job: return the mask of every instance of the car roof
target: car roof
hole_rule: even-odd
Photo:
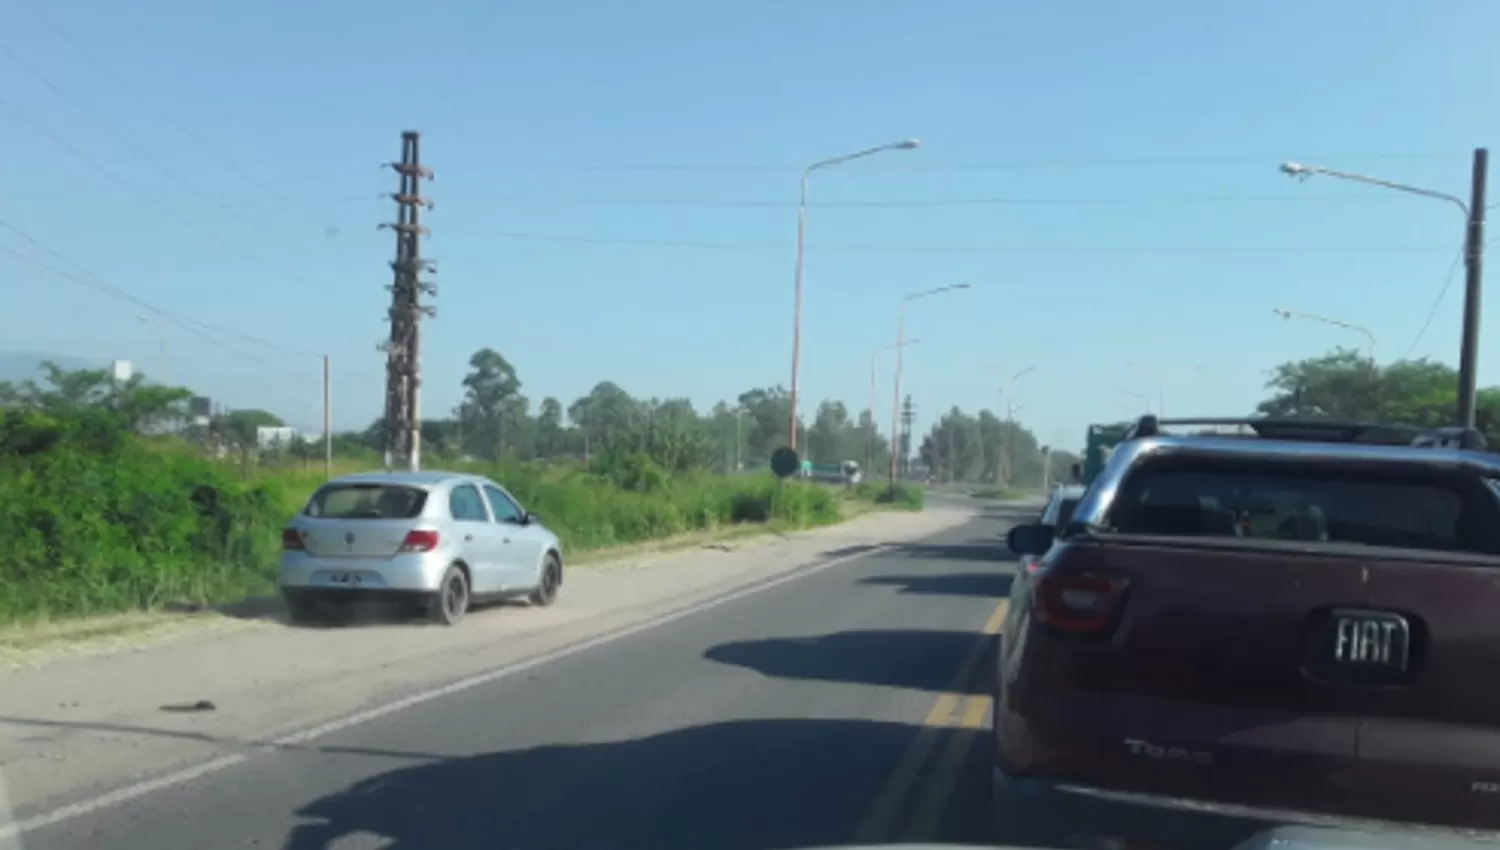
[[[437,470],[424,470],[422,471],[382,471],[350,474],[331,480],[330,484],[356,483],[401,485],[423,487],[431,487],[454,481],[470,481],[483,480],[482,476],[465,473]]]
[[[1146,438],[1171,436],[1184,438],[1229,439],[1253,443],[1265,440],[1300,443],[1309,446],[1357,445],[1397,448],[1458,449],[1490,455],[1484,435],[1475,429],[1456,427],[1426,428],[1402,424],[1312,417],[1279,418],[1275,417],[1174,419],[1162,419],[1154,415],[1145,415],[1125,431],[1124,441]],[[1167,427],[1197,430],[1191,433],[1165,431]],[[1224,433],[1221,428],[1234,428],[1234,433]]]

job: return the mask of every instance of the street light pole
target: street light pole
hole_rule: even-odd
[[[1473,154],[1471,196],[1467,203],[1457,196],[1360,174],[1291,162],[1284,162],[1279,168],[1286,174],[1304,179],[1316,174],[1372,185],[1452,203],[1464,213],[1466,220],[1464,247],[1466,278],[1462,342],[1459,361],[1458,416],[1460,426],[1473,429],[1476,423],[1477,363],[1481,316],[1483,255],[1488,153],[1486,148],[1476,148]]]
[[[876,379],[876,369],[878,356],[883,352],[895,349],[898,346],[888,345],[876,349],[871,353],[870,358],[869,392],[867,408],[869,419],[869,426],[866,444],[866,469],[872,467],[876,433],[874,410],[877,392]],[[919,344],[921,340],[907,340],[902,343],[902,347]],[[894,453],[894,442],[891,449]]]
[[[791,410],[789,422],[789,443],[792,450],[797,448],[797,419],[796,415],[799,385],[800,348],[803,296],[803,277],[808,186],[811,175],[815,171],[887,151],[916,149],[920,144],[920,139],[910,139],[902,141],[889,143],[853,153],[819,161],[806,168],[801,176],[798,217],[795,274],[794,317],[792,351],[792,364],[790,394]]]
[[[901,443],[900,418],[900,387],[904,363],[904,327],[907,305],[912,301],[944,293],[972,288],[970,283],[959,283],[907,295],[901,300],[898,310],[898,329],[895,346],[896,354],[896,363],[893,384],[892,425],[893,442],[889,467],[889,481],[893,493],[897,478],[897,462],[898,452],[903,450]]]
[[[1373,365],[1376,361],[1376,350],[1377,340],[1372,331],[1365,327],[1324,316],[1277,307],[1273,308],[1272,312],[1284,319],[1300,318],[1307,319],[1331,325],[1363,334],[1368,341],[1369,358]]]
[[[1017,372],[1010,377],[1005,394],[1006,404],[1006,423],[1002,431],[1002,455],[1006,484],[1011,484],[1014,472],[1014,456],[1013,445],[1014,415],[1016,410],[1014,388],[1015,384],[1018,379],[1035,370],[1038,366],[1032,365]]]

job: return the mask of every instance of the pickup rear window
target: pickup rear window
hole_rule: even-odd
[[[305,515],[330,519],[408,519],[421,515],[428,493],[421,488],[375,483],[337,483],[328,485],[316,492],[306,507]]]
[[[1151,460],[1128,472],[1106,523],[1116,532],[1128,534],[1227,537],[1315,542],[1500,555],[1500,502],[1486,483],[1470,474],[1400,467],[1348,466],[1235,459],[1171,457]]]

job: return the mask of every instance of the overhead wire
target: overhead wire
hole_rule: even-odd
[[[930,162],[885,162],[860,164],[860,171],[1015,171],[1086,168],[1171,168],[1254,163],[1276,163],[1285,159],[1284,154],[1238,154],[1223,155],[1014,160],[1009,161],[936,163]],[[802,172],[808,164],[716,164],[540,163],[502,162],[493,164],[493,170],[517,171],[626,172],[753,172]],[[1457,152],[1405,152],[1324,154],[1314,158],[1345,161],[1366,160],[1429,160],[1454,156]]]
[[[183,215],[108,167],[102,164],[3,98],[0,98],[0,106],[45,136],[64,150],[109,179],[123,187],[162,213],[215,242],[224,248],[268,270],[308,286],[313,284],[284,270],[245,249],[226,240],[214,231],[203,228],[190,218]]]
[[[240,177],[243,181],[255,188],[264,189],[263,185],[231,157],[225,154],[175,118],[155,101],[129,82],[126,78],[100,59],[30,0],[18,0],[18,5],[25,7],[31,15],[39,21],[105,76],[153,112],[158,118],[178,131],[226,169]]]
[[[0,220],[0,227],[14,234],[71,269],[51,265],[9,248],[0,247],[0,252],[62,278],[128,302],[220,347],[237,356],[262,366],[284,372],[306,381],[312,380],[307,376],[248,353],[215,336],[215,333],[236,337],[272,348],[277,348],[303,356],[316,357],[322,356],[213,325],[194,318],[184,316],[155,304],[106,279],[7,221]]]
[[[1227,254],[1263,255],[1294,254],[1424,254],[1447,249],[1430,247],[1181,247],[1033,246],[949,246],[845,245],[819,243],[819,252],[941,254],[954,253],[989,254],[1040,254],[1049,255],[1082,254],[1204,255]],[[678,240],[653,240],[523,232],[486,230],[484,234],[509,239],[567,243],[737,251],[786,251],[786,246],[780,243],[744,243]]]
[[[1433,301],[1422,325],[1402,359],[1410,359],[1430,327],[1454,280],[1463,260],[1465,252],[1465,247],[1461,246],[1455,255],[1437,295]]]

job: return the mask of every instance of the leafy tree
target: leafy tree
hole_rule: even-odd
[[[534,449],[537,455],[543,457],[552,457],[561,455],[571,450],[564,420],[565,413],[560,401],[556,397],[549,396],[544,398],[539,409],[535,427]]]
[[[128,381],[116,382],[107,370],[66,370],[51,361],[41,363],[42,381],[28,380],[17,383],[0,383],[0,406],[27,408],[53,414],[86,408],[112,412],[126,427],[136,430],[151,430],[181,419],[186,413],[186,403],[193,395],[190,390],[147,383],[146,374],[137,372]]]
[[[1453,425],[1457,418],[1457,374],[1451,367],[1425,359],[1403,360],[1380,366],[1356,351],[1341,348],[1323,356],[1277,365],[1265,387],[1273,394],[1257,406],[1256,413],[1275,416],[1321,416],[1351,420],[1377,421],[1426,427]],[[1500,449],[1500,388],[1483,388],[1477,393],[1476,423],[1491,445]]]
[[[461,381],[467,392],[458,410],[458,418],[464,431],[464,448],[471,453],[492,459],[502,455],[507,421],[514,421],[521,382],[514,368],[500,353],[489,347],[474,352],[469,361],[471,372]]]

